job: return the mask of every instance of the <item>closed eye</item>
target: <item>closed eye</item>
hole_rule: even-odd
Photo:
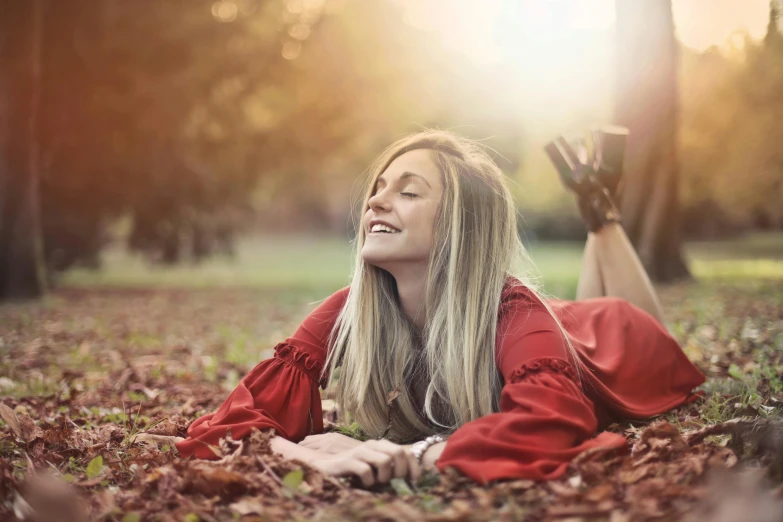
[[[413,198],[418,197],[418,195],[413,193],[405,192],[401,192],[400,194],[407,197]]]

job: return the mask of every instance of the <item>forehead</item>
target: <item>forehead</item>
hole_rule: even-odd
[[[380,182],[392,182],[399,178],[404,172],[411,172],[419,175],[426,179],[433,188],[440,185],[440,172],[432,157],[432,152],[427,149],[417,149],[405,153],[394,159],[388,166],[379,179]],[[417,180],[417,177],[410,177],[409,180]]]

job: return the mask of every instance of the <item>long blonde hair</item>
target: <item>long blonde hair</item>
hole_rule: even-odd
[[[501,293],[512,274],[530,291],[535,292],[535,282],[525,273],[515,273],[517,268],[531,262],[518,234],[516,206],[502,172],[480,144],[447,131],[427,130],[402,138],[388,147],[370,167],[362,205],[358,208],[358,232],[354,241],[355,261],[348,296],[329,338],[330,350],[324,370],[331,386],[337,366],[341,366],[336,385],[336,399],[343,411],[348,411],[370,437],[384,436],[401,444],[429,434],[450,432],[467,422],[498,411],[502,381],[494,355]],[[434,226],[434,245],[429,258],[425,292],[426,322],[419,342],[414,326],[402,311],[396,293],[396,283],[391,273],[363,261],[361,251],[366,235],[361,223],[377,180],[393,160],[408,151],[427,148],[442,177],[443,193]],[[409,384],[415,376],[428,378],[423,413],[415,407]],[[387,399],[396,389],[399,393],[391,410]],[[573,356],[573,349],[554,314]]]

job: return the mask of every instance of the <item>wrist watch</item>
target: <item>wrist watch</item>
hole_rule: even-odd
[[[437,443],[446,441],[446,438],[440,435],[434,435],[430,436],[423,440],[415,443],[411,447],[411,451],[414,456],[419,464],[423,463],[422,462],[422,458],[426,450],[431,446]]]

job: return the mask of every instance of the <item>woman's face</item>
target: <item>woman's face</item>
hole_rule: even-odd
[[[360,252],[365,262],[386,270],[396,277],[408,270],[422,264],[426,267],[433,244],[435,218],[443,190],[440,173],[431,156],[432,150],[418,149],[404,153],[392,161],[377,181],[362,221],[365,234],[365,241]],[[396,232],[383,231],[374,227],[379,220],[388,225]]]

